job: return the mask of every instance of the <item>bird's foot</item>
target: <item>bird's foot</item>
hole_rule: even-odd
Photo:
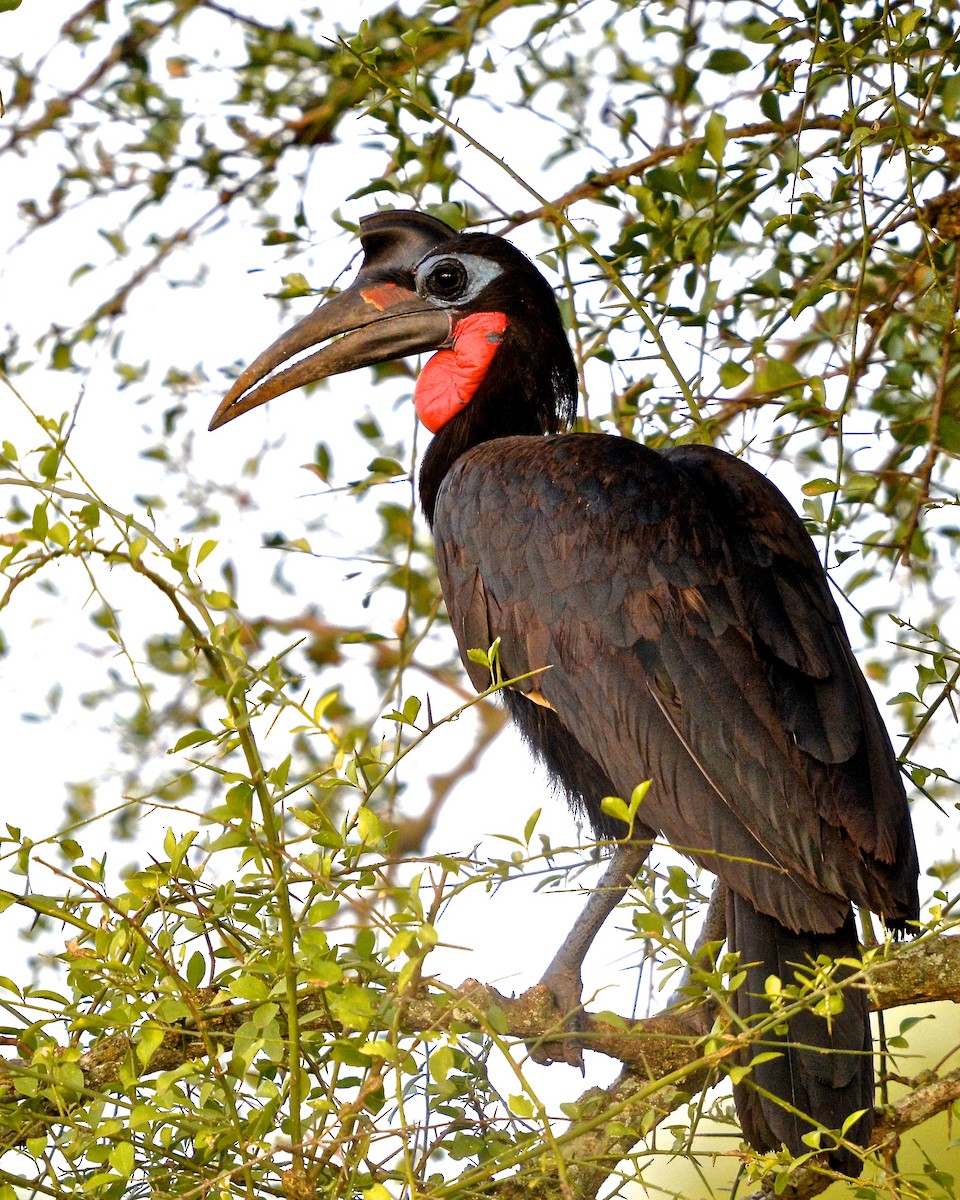
[[[558,1030],[558,1036],[545,1036],[527,1044],[531,1058],[542,1066],[561,1061],[584,1071],[582,1047],[578,1038],[584,1028],[584,1015],[581,1002],[582,982],[578,972],[552,972],[548,970],[537,986],[548,989],[556,1007],[563,1016],[562,1030]]]

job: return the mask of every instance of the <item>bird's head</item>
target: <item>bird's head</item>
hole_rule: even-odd
[[[431,350],[438,351],[422,371],[414,396],[418,412],[426,427],[453,439],[461,452],[470,445],[499,436],[556,432],[572,419],[576,397],[576,372],[552,289],[530,260],[503,238],[481,233],[459,235],[442,221],[415,211],[379,212],[361,220],[362,266],[352,285],[321,305],[266,349],[236,380],[213,415],[211,430],[301,385],[351,370]],[[322,348],[288,366],[293,356],[322,343]]]

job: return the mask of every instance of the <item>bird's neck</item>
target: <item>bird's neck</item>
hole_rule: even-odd
[[[513,436],[536,436],[561,432],[573,419],[576,406],[576,368],[562,329],[557,321],[559,335],[548,340],[545,354],[541,348],[513,346],[510,332],[470,402],[438,431],[424,454],[419,477],[420,502],[425,516],[432,529],[440,490],[447,473],[461,456],[474,447],[493,440]]]
[[[434,437],[424,454],[419,475],[419,491],[421,507],[429,525],[433,527],[438,496],[443,482],[448,472],[463,453],[487,441],[519,433],[538,434],[544,431],[536,427],[521,429],[505,427],[498,422],[484,419],[486,415],[473,407],[476,401],[451,419]]]

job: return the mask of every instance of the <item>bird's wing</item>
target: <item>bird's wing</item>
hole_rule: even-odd
[[[559,721],[625,795],[645,777],[654,779],[642,817],[743,890],[744,882],[762,910],[782,907],[782,883],[757,883],[764,872],[808,884],[832,912],[817,923],[836,927],[838,897],[851,898],[896,917],[910,836],[902,790],[885,731],[854,660],[816,554],[798,518],[777,490],[751,468],[716,450],[684,447],[663,456],[627,440],[597,435],[501,439],[464,454],[449,475],[439,498],[435,530],[443,591],[465,663],[477,688],[489,686],[488,672],[466,658],[469,648],[487,648],[498,636],[504,677],[540,672],[517,687],[554,710]],[[772,912],[794,925],[814,919],[792,913]],[[742,864],[753,846],[763,871]]]
[[[813,761],[857,770],[859,786],[852,792],[847,787],[824,799],[823,819],[846,829],[859,847],[886,863],[894,863],[901,854],[902,823],[909,825],[900,774],[889,736],[850,645],[816,550],[797,516],[780,491],[746,463],[712,447],[689,447],[673,449],[667,457],[700,489],[723,522],[747,611],[747,625],[768,668],[776,710],[799,747]]]

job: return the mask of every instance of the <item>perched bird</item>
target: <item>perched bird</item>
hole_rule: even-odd
[[[505,700],[523,736],[570,801],[601,839],[623,837],[623,824],[601,810],[601,799],[652,780],[633,829],[544,977],[565,1012],[580,1004],[580,964],[593,937],[660,833],[693,861],[717,875],[726,891],[726,937],[747,973],[733,1000],[744,1021],[767,1019],[772,1030],[751,1053],[771,1050],[733,1089],[745,1137],[758,1150],[807,1151],[802,1135],[817,1127],[835,1131],[856,1113],[845,1138],[854,1147],[868,1145],[873,1119],[873,1066],[866,991],[844,988],[842,1009],[824,1017],[806,1009],[775,1030],[765,992],[770,975],[790,985],[821,956],[840,961],[834,979],[849,977],[859,955],[852,905],[869,908],[896,932],[918,917],[916,849],[896,756],[850,645],[818,555],[799,518],[779,491],[747,463],[715,448],[689,445],[658,452],[618,436],[563,432],[575,416],[577,373],[553,292],[535,266],[505,239],[482,233],[459,234],[425,213],[385,211],[360,222],[364,259],[355,282],[283,335],[241,374],[216,411],[211,429],[311,380],[434,349],[416,383],[414,401],[421,421],[435,434],[423,457],[419,480],[422,508],[434,534],[441,587],[466,670],[478,691],[489,687],[489,670],[467,656],[498,641]],[[856,1149],[824,1139],[835,1168],[860,1173]],[[326,346],[278,372],[293,355],[321,343]]]

